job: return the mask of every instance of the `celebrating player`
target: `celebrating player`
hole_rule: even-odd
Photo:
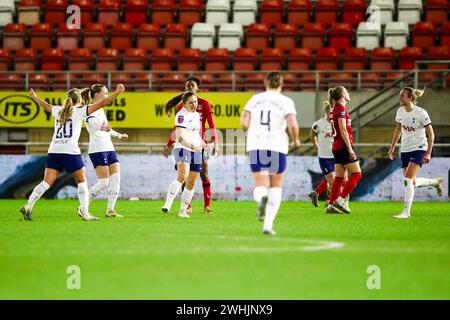
[[[200,115],[201,127],[200,131],[202,139],[205,139],[205,135],[206,131],[205,127],[207,121],[210,131],[211,129],[211,142],[214,143],[214,151],[217,156],[218,152],[218,143],[216,135],[216,130],[213,117],[213,112],[210,104],[207,100],[197,97],[198,102],[198,106],[196,110]],[[211,205],[211,198],[212,196],[209,176],[208,173],[208,166],[207,159],[203,159],[202,168],[200,175],[202,181],[204,200],[204,212],[208,213],[212,212]],[[185,91],[192,91],[196,96],[200,90],[199,88],[201,81],[196,77],[190,76],[185,79]],[[164,156],[168,157],[170,153],[169,151],[174,143],[175,133],[175,128],[171,134],[167,143],[163,151]],[[170,105],[168,109],[166,109],[166,113],[170,116],[172,109],[177,105]],[[186,212],[190,214],[192,211],[190,204]],[[184,105],[180,104],[178,106],[178,112],[182,109]]]
[[[34,205],[41,197],[53,184],[62,170],[65,169],[72,174],[78,187],[78,196],[80,203],[79,209],[83,220],[98,220],[98,218],[91,215],[88,210],[89,204],[89,193],[86,178],[84,164],[78,144],[79,137],[81,132],[82,120],[99,109],[111,103],[119,94],[125,90],[124,86],[119,84],[116,90],[112,95],[92,104],[82,106],[80,92],[76,89],[69,90],[62,106],[52,106],[44,100],[37,97],[32,88],[30,91],[30,97],[45,109],[50,112],[55,119],[54,126],[54,132],[48,153],[43,181],[35,187],[27,202],[20,210],[25,220],[32,220],[31,214]]]
[[[181,208],[178,216],[182,218],[191,218],[186,212],[186,210],[193,197],[195,182],[197,178],[202,171],[203,153],[204,149],[208,149],[208,145],[203,140],[200,132],[201,126],[200,114],[196,110],[198,103],[196,95],[191,91],[187,91],[171,99],[167,104],[166,109],[170,109],[182,102],[183,108],[175,115],[175,141],[172,153],[175,157],[178,175],[176,179],[172,181],[169,187],[165,203],[162,208],[163,213],[168,213],[176,196],[185,182],[185,187],[182,193],[181,200]]]
[[[313,124],[311,130],[310,135],[313,146],[317,150],[319,158],[319,162],[324,178],[314,190],[309,195],[314,206],[318,208],[318,199],[320,194],[327,191],[329,183],[330,187],[333,184],[335,175],[334,172],[334,156],[332,152],[332,147],[334,139],[332,130],[330,117],[331,107],[327,102],[324,107],[324,116]]]
[[[326,210],[327,213],[337,213],[342,212],[347,214],[351,213],[350,209],[344,200],[354,189],[362,177],[359,161],[353,147],[353,140],[351,124],[351,118],[345,107],[346,103],[350,101],[350,97],[348,92],[345,87],[341,86],[328,89],[328,104],[332,107],[331,116],[331,122],[334,139],[332,149],[335,160],[335,178],[333,184],[328,206]],[[342,190],[346,173],[349,177]]]
[[[269,72],[265,80],[266,91],[255,95],[247,102],[241,120],[241,125],[244,129],[248,129],[247,140],[247,150],[249,154],[251,170],[255,184],[253,193],[254,199],[258,204],[257,216],[260,221],[264,220],[263,229],[263,234],[277,235],[273,229],[273,224],[281,202],[283,180],[289,146],[289,138],[285,131],[287,126],[292,140],[292,148],[298,148],[300,144],[299,137],[299,129],[296,118],[296,109],[292,99],[281,94],[283,83],[282,75],[278,72]],[[267,189],[268,179],[270,188]]]
[[[399,214],[393,216],[396,218],[410,218],[412,202],[414,197],[414,187],[418,188],[432,186],[436,188],[438,196],[442,196],[443,190],[443,177],[438,177],[437,179],[417,178],[419,172],[422,165],[430,162],[434,139],[434,132],[431,124],[431,120],[426,110],[416,105],[417,98],[422,96],[424,91],[407,87],[401,90],[399,98],[401,107],[397,111],[395,120],[396,124],[391,147],[388,153],[388,159],[393,160],[396,145],[401,135],[401,145],[400,149],[401,155],[401,166],[404,176],[405,193],[404,198],[404,210]]]
[[[87,129],[89,133],[89,156],[94,167],[98,182],[90,189],[89,196],[90,201],[96,198],[99,194],[109,186],[108,193],[108,202],[107,209],[105,217],[124,217],[115,211],[115,205],[120,189],[120,165],[112,141],[111,136],[124,141],[128,139],[128,135],[119,133],[111,129],[108,123],[105,113],[103,109],[99,109],[85,119]],[[92,101],[95,103],[103,99],[108,96],[108,91],[105,85],[99,84],[95,84],[89,88],[84,89],[80,92],[85,105]]]

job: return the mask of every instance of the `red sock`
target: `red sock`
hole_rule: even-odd
[[[188,206],[189,209],[191,209],[191,203],[189,203]]]
[[[321,181],[320,184],[316,187],[315,191],[319,194],[320,194],[326,191],[327,189],[327,182],[325,179]]]
[[[203,186],[204,202],[204,207],[210,207],[211,197],[211,193],[210,180],[205,180],[207,181],[203,181],[202,186]]]
[[[333,204],[334,201],[338,198],[341,191],[342,186],[344,179],[345,178],[335,177],[332,187],[329,203],[329,204]]]
[[[344,188],[341,194],[341,197],[344,198],[352,192],[357,185],[360,180],[361,180],[362,176],[362,174],[360,173],[353,173],[347,181],[344,186]]]

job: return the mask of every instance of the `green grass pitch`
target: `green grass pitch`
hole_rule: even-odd
[[[101,221],[86,222],[79,219],[75,212],[77,200],[42,200],[36,204],[33,214],[34,222],[22,221],[18,210],[24,200],[1,200],[0,205],[0,299],[446,299],[450,299],[450,203],[414,203],[411,220],[397,220],[390,217],[402,209],[402,203],[386,203],[352,202],[352,215],[325,215],[322,202],[319,209],[306,202],[283,202],[275,224],[278,237],[262,236],[260,223],[255,218],[256,203],[213,201],[214,214],[206,215],[201,211],[201,201],[193,202],[194,212],[190,220],[176,218],[180,202],[175,202],[170,215],[164,215],[159,211],[163,201],[118,201],[117,210],[126,216],[122,219],[103,218],[106,201],[95,201],[91,206],[91,213],[102,217]],[[67,289],[67,281],[72,275],[66,271],[70,265],[79,266],[81,290]],[[367,283],[373,284],[380,280],[381,289],[369,289]]]

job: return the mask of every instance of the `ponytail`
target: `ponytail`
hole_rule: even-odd
[[[324,105],[323,109],[325,114],[327,114],[331,113],[332,106],[331,105],[329,101],[325,101],[324,104]]]
[[[172,109],[176,107],[182,100],[184,93],[182,93],[174,97],[167,102],[165,107],[165,111],[166,115],[170,117],[171,113],[172,113]]]
[[[80,91],[81,98],[82,100],[82,104],[85,105],[91,104],[92,100],[92,92],[91,88],[85,88],[81,90]]]
[[[408,92],[408,95],[411,99],[412,103],[415,103],[417,99],[417,98],[422,97],[425,91],[426,87],[423,89],[422,90],[413,88],[411,87],[406,87],[401,90],[406,90],[404,91]]]
[[[65,99],[63,103],[63,108],[60,110],[59,115],[59,119],[62,124],[65,124],[70,118],[72,114],[73,110],[73,104],[74,106],[72,99],[69,97]]]
[[[328,99],[327,103],[329,104],[332,109],[336,103],[344,97],[344,91],[345,87],[341,86],[336,86],[338,87],[330,88],[328,90]]]

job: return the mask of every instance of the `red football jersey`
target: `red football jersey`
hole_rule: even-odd
[[[346,122],[346,128],[349,138],[351,146],[353,144],[353,140],[351,124],[351,118],[348,112],[342,104],[338,103],[333,107],[331,114],[331,122],[334,139],[332,150],[334,151],[342,149],[346,147],[346,146],[338,126],[338,118],[345,118]]]
[[[212,132],[212,137],[215,141],[216,137],[216,133],[215,126],[212,116],[213,111],[210,104],[207,100],[197,97],[198,102],[198,106],[196,112],[200,113],[200,117],[201,123],[200,133],[203,139],[205,138],[206,124],[208,122],[209,127]],[[167,144],[169,147],[173,145],[174,141],[174,130],[172,133]],[[180,103],[177,108],[177,112],[184,106]]]

